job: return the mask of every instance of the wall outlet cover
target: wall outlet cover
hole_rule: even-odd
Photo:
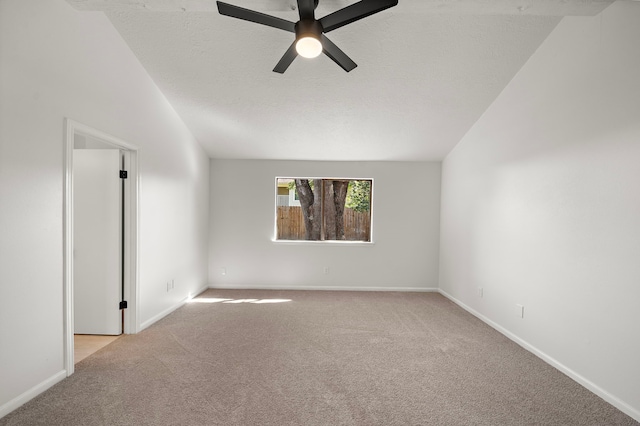
[[[524,318],[524,305],[518,304],[516,304],[516,311],[515,309],[516,315],[520,318]]]

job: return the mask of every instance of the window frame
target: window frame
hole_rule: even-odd
[[[301,245],[315,245],[319,244],[324,245],[337,245],[370,246],[375,244],[374,235],[374,203],[375,185],[374,178],[368,177],[332,177],[328,176],[320,177],[301,177],[297,175],[277,175],[274,180],[274,205],[273,209],[274,215],[274,228],[272,242],[280,244]],[[277,203],[278,189],[278,181],[281,179],[301,179],[316,180],[316,179],[327,180],[371,181],[370,193],[369,224],[369,241],[355,240],[296,240],[278,239],[278,207]],[[321,225],[324,229],[324,217]],[[324,197],[321,204],[324,206]]]

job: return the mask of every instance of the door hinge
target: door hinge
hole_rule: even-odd
[[[127,309],[127,301],[121,301],[119,304],[119,309]]]
[[[127,177],[127,171],[121,170],[120,169],[119,175],[121,179],[126,179]]]

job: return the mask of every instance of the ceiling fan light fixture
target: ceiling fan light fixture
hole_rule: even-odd
[[[321,42],[315,37],[310,35],[299,38],[296,43],[296,52],[301,56],[305,58],[314,58],[318,56],[322,53],[323,48]]]
[[[320,55],[323,50],[323,46],[321,40],[323,30],[321,25],[318,21],[311,19],[301,19],[295,26],[296,40],[295,47],[297,54],[305,58],[314,58]]]

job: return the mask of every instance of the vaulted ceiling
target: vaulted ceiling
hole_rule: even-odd
[[[297,58],[283,75],[271,71],[294,39],[291,33],[219,15],[214,0],[66,0],[79,10],[104,12],[192,132],[212,158],[380,161],[441,160],[462,138],[564,16],[594,16],[610,4],[610,0],[400,0],[398,6],[330,32],[327,36],[359,65],[348,74],[326,56],[310,59]],[[233,4],[296,22],[298,18],[295,0],[225,0]],[[354,0],[320,0],[315,16],[321,17],[349,4]]]

